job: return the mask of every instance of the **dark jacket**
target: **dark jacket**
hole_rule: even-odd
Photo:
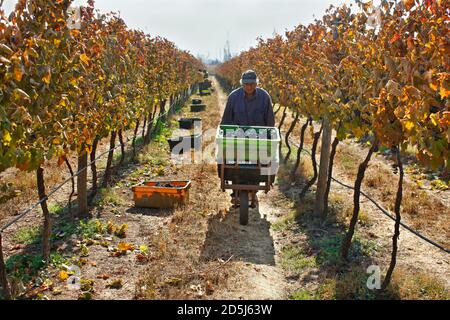
[[[224,125],[257,126],[262,126],[275,127],[275,122],[271,97],[264,89],[256,88],[256,92],[254,96],[249,99],[245,97],[244,89],[242,87],[235,90],[229,95],[225,110],[222,119],[221,124]]]

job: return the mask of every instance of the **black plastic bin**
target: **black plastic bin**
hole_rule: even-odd
[[[167,139],[170,149],[172,153],[182,153],[191,149],[199,150],[201,149],[202,139],[201,140],[202,135],[200,134],[192,134],[194,135],[171,138]]]
[[[203,101],[200,99],[193,99],[192,102],[192,104],[196,105],[201,104],[202,104]]]
[[[180,129],[192,129],[195,127],[200,127],[201,125],[201,118],[182,118],[178,120]]]
[[[206,107],[206,105],[204,104],[198,104],[196,105],[191,105],[190,110],[192,112],[200,112],[205,111]]]

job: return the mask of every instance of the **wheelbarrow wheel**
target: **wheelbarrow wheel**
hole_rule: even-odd
[[[248,195],[248,191],[241,191],[239,196],[240,200],[240,224],[243,225],[247,225],[248,223],[249,203]]]

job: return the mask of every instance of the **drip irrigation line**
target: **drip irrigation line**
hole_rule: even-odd
[[[418,237],[435,247],[447,253],[450,253],[450,249],[448,249],[439,244],[423,235],[419,232],[407,225],[400,221],[400,225],[407,230]],[[385,215],[394,221],[396,221],[396,217],[390,213],[385,209],[371,197],[363,191],[359,193],[371,202]],[[346,188],[350,189],[354,191],[354,187],[346,184],[331,176],[332,181]],[[309,155],[311,155],[310,151],[303,148],[301,151]],[[299,148],[299,145],[295,143],[292,139],[289,139],[290,143]]]
[[[38,202],[34,204],[25,210],[21,213],[15,218],[0,228],[0,234],[2,234],[5,230],[11,226],[16,223],[33,210],[47,200],[54,194],[73,179],[89,168],[90,165],[96,162],[105,155],[121,147],[121,144],[118,145],[104,152],[99,155],[93,160],[88,163],[86,167],[83,168],[78,171],[72,176],[67,179]],[[169,114],[176,105],[180,104],[180,101],[172,104],[167,111],[162,114],[160,114],[148,124],[152,124],[156,121]],[[125,143],[128,143],[131,139],[127,137]],[[145,132],[145,128],[143,128],[141,133]],[[187,101],[187,99],[182,99],[181,101]]]

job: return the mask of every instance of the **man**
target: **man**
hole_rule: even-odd
[[[275,123],[274,115],[271,97],[264,89],[257,87],[258,82],[257,75],[253,70],[248,70],[242,74],[241,83],[242,87],[235,90],[229,95],[221,123],[223,125],[258,126],[266,126],[273,127]]]
[[[257,87],[258,83],[257,73],[252,70],[247,70],[242,74],[241,83],[242,87],[235,90],[229,95],[221,123],[223,125],[257,126],[275,127],[275,120],[271,97],[264,89]],[[255,191],[252,195],[251,207],[255,208],[257,204],[257,197]],[[233,204],[236,206],[240,204],[234,190],[232,194]]]

